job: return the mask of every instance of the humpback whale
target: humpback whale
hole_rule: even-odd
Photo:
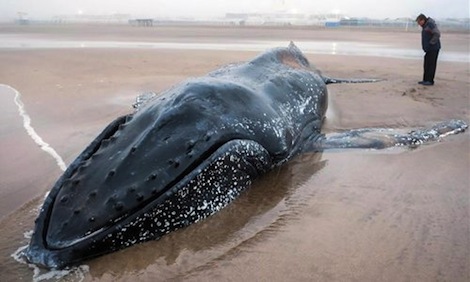
[[[135,112],[118,118],[108,125],[69,166],[50,191],[39,213],[30,243],[24,253],[29,262],[49,268],[62,268],[145,241],[157,239],[170,232],[201,220],[222,209],[239,196],[257,177],[303,153],[320,151],[331,148],[381,148],[399,145],[412,146],[440,138],[444,135],[464,131],[467,127],[464,121],[454,120],[439,124],[429,129],[400,134],[374,129],[355,130],[331,135],[322,134],[321,129],[327,107],[327,84],[334,83],[375,82],[370,79],[329,79],[313,66],[292,42],[288,47],[270,49],[248,62],[225,66],[203,77],[189,79],[157,95],[140,96]]]

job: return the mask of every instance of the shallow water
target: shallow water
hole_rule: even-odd
[[[240,40],[231,42],[215,43],[204,43],[190,42],[186,43],[170,42],[147,42],[125,41],[84,41],[68,40],[46,39],[38,39],[19,36],[5,35],[0,34],[0,48],[9,49],[43,49],[66,48],[112,48],[155,49],[189,50],[246,51],[263,51],[269,48],[273,48],[281,46],[285,46],[289,43],[285,41],[246,41]],[[376,44],[370,44],[348,41],[296,41],[295,43],[304,53],[309,54],[350,55],[384,57],[410,59],[422,59],[424,53],[420,50],[416,49],[396,48],[391,46]],[[438,60],[453,62],[469,62],[470,56],[467,52],[462,52],[442,51]]]

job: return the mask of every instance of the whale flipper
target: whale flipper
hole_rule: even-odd
[[[304,151],[321,151],[331,149],[347,149],[351,148],[374,149],[380,149],[403,146],[413,148],[415,148],[422,144],[438,141],[447,136],[460,133],[466,130],[468,126],[463,120],[450,120],[445,122],[440,122],[429,128],[421,128],[405,132],[403,130],[386,128],[375,128],[353,129],[339,133],[323,134],[314,139],[309,147],[305,147]]]
[[[357,78],[345,79],[334,78],[323,76],[323,81],[324,79],[325,84],[329,84],[348,83],[373,83],[383,81],[383,79],[375,79],[363,78],[355,79]]]

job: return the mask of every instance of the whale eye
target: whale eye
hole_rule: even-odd
[[[61,203],[66,203],[68,200],[69,199],[68,196],[63,196],[60,200]]]
[[[132,153],[134,153],[137,149],[137,147],[135,146],[133,146],[130,151]]]
[[[115,175],[115,170],[112,170],[108,173],[108,177],[111,177]]]

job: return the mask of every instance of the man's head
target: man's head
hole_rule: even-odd
[[[421,27],[424,26],[425,22],[426,24],[427,18],[424,14],[420,14],[416,19],[416,21]]]

